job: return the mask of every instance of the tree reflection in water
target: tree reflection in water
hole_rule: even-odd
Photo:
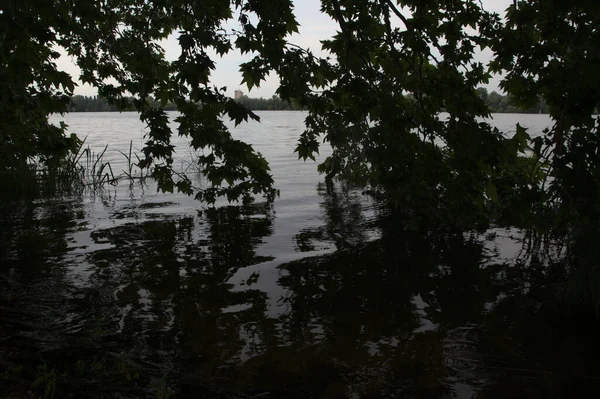
[[[263,238],[272,233],[272,213],[267,206],[254,205],[243,207],[226,207],[207,210],[204,216],[178,219],[156,219],[97,232],[93,238],[111,243],[113,248],[92,253],[92,260],[97,265],[96,278],[98,290],[114,290],[119,301],[118,308],[120,314],[112,319],[114,328],[126,335],[142,336],[153,349],[146,354],[153,355],[163,350],[165,359],[176,359],[177,367],[198,371],[205,378],[223,366],[236,363],[245,344],[239,337],[238,330],[243,323],[264,318],[265,294],[256,290],[232,292],[232,285],[228,282],[238,269],[270,259],[256,255],[255,250]]]
[[[331,245],[338,251],[282,264],[272,257],[259,256],[260,245],[274,232],[274,212],[265,204],[208,209],[201,215],[172,216],[173,203],[130,204],[121,207],[113,200],[104,203],[115,226],[89,227],[81,202],[36,204],[14,212],[3,208],[2,246],[2,273],[51,289],[37,289],[35,300],[53,311],[49,331],[33,331],[28,337],[55,343],[38,345],[36,356],[71,379],[58,390],[94,396],[93,391],[76,388],[116,381],[149,393],[161,379],[181,397],[235,397],[234,392],[271,397],[490,397],[571,397],[599,386],[597,327],[588,316],[575,314],[552,301],[556,282],[564,278],[564,267],[547,259],[545,265],[526,255],[517,262],[499,257],[503,245],[520,246],[518,231],[495,229],[485,234],[453,232],[443,225],[415,231],[393,215],[378,210],[355,191],[320,184],[323,220],[320,226],[298,232],[295,239],[298,252],[315,251]],[[77,234],[91,231],[92,242],[88,249],[72,247]],[[16,342],[11,327],[3,330],[2,355]],[[242,280],[236,277],[244,270],[255,270]],[[271,271],[272,283],[257,270]],[[285,311],[270,312],[275,304]],[[77,279],[86,280],[74,288]]]
[[[322,198],[320,205],[324,218],[324,223],[314,228],[306,228],[299,232],[294,238],[297,250],[304,252],[314,251],[322,247],[324,243],[331,242],[337,250],[359,246],[369,239],[370,225],[364,213],[366,199],[358,190],[352,190],[346,185],[337,186],[332,184],[320,183],[317,186],[317,192]]]

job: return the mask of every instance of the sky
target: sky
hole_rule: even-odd
[[[337,25],[326,15],[320,12],[320,0],[294,0],[295,14],[300,25],[298,34],[294,34],[289,41],[304,48],[310,48],[317,55],[325,55],[321,50],[320,40],[326,39],[336,33]],[[249,94],[247,87],[241,83],[242,77],[239,71],[240,63],[250,60],[252,55],[241,55],[238,51],[233,51],[219,59],[215,54],[216,68],[212,75],[212,83],[218,87],[226,86],[228,94],[233,96],[233,91],[239,89],[251,97],[262,97],[269,98],[274,94],[278,86],[278,79],[276,75],[272,74],[263,82],[259,88],[254,88]],[[174,35],[161,43],[169,60],[175,60],[179,54],[178,38]],[[513,0],[480,0],[486,10],[502,13],[511,4]],[[66,54],[56,61],[60,68],[75,77],[79,76],[79,70]],[[96,89],[88,85],[82,85],[79,81],[74,94],[87,95],[96,95]],[[491,59],[491,51],[477,53],[476,59],[485,64]],[[487,86],[488,90],[498,90],[500,77],[494,77]]]

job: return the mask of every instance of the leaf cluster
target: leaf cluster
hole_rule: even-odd
[[[72,57],[81,70],[80,81],[98,87],[98,95],[117,110],[135,109],[148,129],[140,167],[150,169],[161,191],[181,191],[212,203],[220,195],[232,200],[258,194],[272,200],[276,193],[265,159],[250,146],[233,139],[222,119],[229,118],[236,124],[259,117],[225,95],[225,89],[212,86],[209,79],[216,65],[210,54],[212,50],[222,56],[237,47],[243,51],[257,48],[274,59],[280,56],[286,35],[298,29],[289,0],[268,1],[214,0],[200,2],[178,1],[113,0],[108,2],[85,2],[25,0],[4,2],[0,8],[0,79],[1,102],[0,129],[0,169],[9,170],[35,156],[60,159],[70,149],[63,127],[48,124],[47,115],[67,111],[75,85],[73,77],[59,70],[55,62],[62,50]],[[189,138],[194,150],[204,149],[208,155],[200,158],[200,167],[211,186],[206,188],[192,187],[190,179],[174,171],[170,121],[165,110],[174,106],[178,112],[178,134]],[[177,33],[181,52],[177,60],[169,61],[159,42]],[[236,35],[225,28],[235,14],[245,33]]]
[[[259,86],[271,72],[281,79],[276,95],[282,104],[292,104],[307,111],[306,126],[295,149],[300,159],[315,159],[324,140],[334,151],[317,168],[329,179],[342,179],[386,199],[390,204],[424,219],[447,218],[458,226],[469,226],[505,216],[530,221],[535,217],[569,229],[575,219],[588,226],[598,215],[599,160],[598,120],[591,116],[599,105],[600,82],[597,78],[600,6],[584,0],[566,3],[554,0],[514,1],[504,17],[485,11],[477,0],[321,0],[321,9],[340,29],[321,44],[329,56],[319,57],[289,41],[298,28],[291,0],[212,0],[192,2],[182,0],[83,2],[26,0],[4,2],[0,7],[0,171],[10,171],[36,157],[49,164],[69,153],[74,145],[64,128],[48,124],[47,115],[68,110],[75,85],[72,77],[57,68],[58,48],[70,55],[81,69],[80,81],[98,87],[98,93],[114,110],[136,109],[148,130],[139,166],[150,169],[161,191],[180,191],[211,203],[221,196],[231,201],[262,195],[272,201],[277,194],[266,160],[248,144],[233,138],[223,121],[228,118],[236,124],[259,119],[244,101],[237,102],[226,95],[226,88],[211,85],[215,56],[237,50],[252,57],[239,67],[248,89]],[[495,106],[508,110],[510,99],[516,108],[533,109],[542,103],[556,123],[542,136],[533,140],[519,126],[510,137],[484,122]],[[192,149],[204,151],[197,164],[210,186],[194,187],[190,179],[174,170],[171,121],[166,109],[177,109],[177,134],[189,138]],[[488,82],[492,73],[504,73],[505,99],[478,89]],[[176,34],[181,51],[178,58],[170,62],[159,42]],[[491,49],[494,57],[488,68],[477,59],[478,51]],[[234,21],[240,27],[234,30],[227,28]]]

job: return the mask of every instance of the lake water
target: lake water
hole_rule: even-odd
[[[377,398],[568,397],[597,383],[585,353],[584,340],[539,309],[550,296],[552,283],[560,278],[548,263],[531,261],[520,232],[505,227],[458,237],[441,234],[416,235],[386,219],[369,199],[357,191],[326,188],[313,162],[301,162],[293,152],[306,114],[294,111],[257,112],[262,122],[231,126],[234,136],[254,145],[269,161],[280,196],[273,205],[227,206],[208,207],[180,194],[158,194],[152,185],[122,183],[91,195],[2,204],[0,208],[2,299],[7,310],[19,308],[38,316],[27,325],[6,321],[1,349],[10,355],[11,345],[47,363],[43,376],[54,370],[57,392],[82,397],[156,397],[231,397],[298,398],[321,397]],[[134,113],[73,113],[60,118],[97,153],[109,144],[104,160],[110,162],[115,173],[126,168],[126,159],[119,151],[127,152],[131,141],[138,150],[143,145],[143,126]],[[537,135],[552,123],[547,115],[514,115],[494,115],[493,124],[504,131],[514,131],[517,122]],[[178,162],[185,170],[191,152],[181,138],[175,139]]]

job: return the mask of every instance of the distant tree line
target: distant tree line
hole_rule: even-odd
[[[508,95],[502,95],[494,91],[490,94],[486,88],[477,88],[479,94],[486,103],[492,113],[548,113],[547,105],[541,97],[537,105],[528,109],[522,108],[514,105],[512,98]],[[245,96],[238,99],[238,102],[252,110],[298,110],[300,108],[294,104],[284,101],[275,95],[268,99],[262,98],[252,98]]]
[[[493,90],[490,94],[486,88],[481,87],[477,89],[480,96],[488,106],[492,113],[531,113],[540,114],[538,113],[546,114],[549,112],[545,101],[540,97],[538,103],[533,107],[526,109],[515,105],[510,95],[502,95]]]
[[[74,95],[68,107],[68,112],[111,112],[118,111],[116,106],[108,103],[104,98],[97,96],[88,96]],[[168,103],[165,108],[167,110],[176,110],[176,106],[172,103]],[[132,104],[131,110],[134,109]],[[156,101],[156,105],[158,105],[158,101]]]
[[[490,94],[486,88],[477,88],[478,92],[482,99],[486,102],[492,113],[548,113],[547,105],[541,98],[536,106],[528,109],[524,109],[519,107],[514,104],[510,95],[502,95],[493,90]],[[117,111],[116,106],[110,104],[104,99],[98,96],[86,96],[76,95],[72,99],[68,109],[69,112],[108,112]],[[299,107],[276,96],[269,98],[253,98],[244,96],[238,99],[238,102],[252,110],[298,110]],[[167,110],[175,110],[176,106],[170,103],[164,108]]]
[[[252,110],[298,110],[301,108],[294,104],[284,101],[280,98],[275,95],[268,99],[262,98],[251,98],[247,96],[243,96],[237,100],[241,104]]]
[[[108,103],[104,98],[97,96],[87,96],[76,95],[72,99],[68,109],[69,112],[108,112],[117,111],[117,107]],[[268,99],[262,98],[252,98],[244,96],[236,100],[241,104],[252,110],[297,110],[300,108],[288,102],[285,102],[275,95]],[[170,103],[164,108],[167,110],[176,110],[176,106]]]

